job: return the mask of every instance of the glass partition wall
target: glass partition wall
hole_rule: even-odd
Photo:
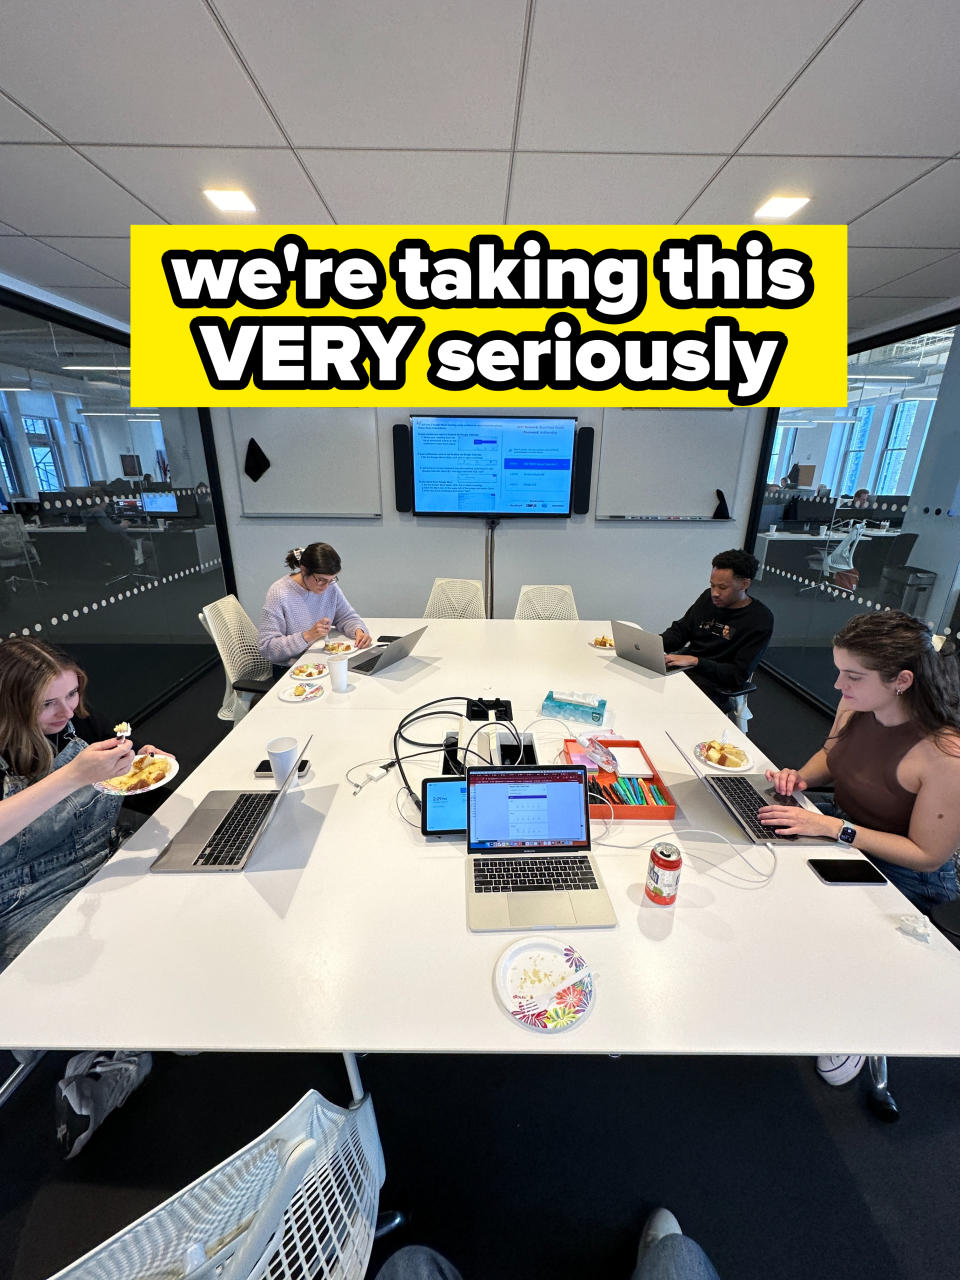
[[[105,715],[133,720],[210,664],[217,654],[197,618],[200,607],[226,593],[199,420],[196,410],[131,408],[129,401],[129,352],[126,346],[0,305],[0,635],[33,636],[69,651],[89,673],[95,704]]]
[[[775,631],[764,661],[832,708],[836,705],[830,639],[848,617],[863,611],[901,608],[930,622],[938,633],[955,633],[958,625],[960,526],[960,328],[949,327],[856,352],[848,362],[848,403],[844,409],[781,408],[774,433],[754,550],[761,564],[756,594],[775,612]]]

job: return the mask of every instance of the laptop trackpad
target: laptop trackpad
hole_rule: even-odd
[[[507,894],[509,922],[512,927],[535,928],[573,926],[576,922],[576,916],[570,901],[570,895],[562,892],[527,892]]]

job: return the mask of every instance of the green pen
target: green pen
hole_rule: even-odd
[[[633,805],[635,802],[626,785],[619,777],[615,782],[614,786],[618,793],[627,805]]]
[[[645,801],[636,780],[636,779],[630,777],[627,781],[636,798],[636,802],[641,805],[645,805]]]
[[[666,803],[659,789],[652,782],[650,785],[650,789],[657,801],[658,805],[665,807]]]

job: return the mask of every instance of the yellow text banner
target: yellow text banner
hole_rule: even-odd
[[[739,405],[846,405],[846,228],[838,226],[197,226],[132,227],[132,404],[155,406],[430,406],[434,408],[589,406],[709,407]]]

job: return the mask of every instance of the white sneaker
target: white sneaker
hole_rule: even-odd
[[[56,1087],[55,1104],[58,1143],[66,1159],[76,1155],[86,1144],[92,1134],[110,1113],[125,1102],[150,1071],[152,1064],[151,1053],[119,1051],[95,1051],[76,1054],[69,1060],[63,1078]]]
[[[661,1207],[653,1211],[646,1221],[640,1240],[637,1258],[637,1266],[651,1247],[664,1236],[672,1234],[682,1234],[678,1219],[668,1210]]]
[[[832,1086],[840,1086],[850,1082],[859,1074],[865,1062],[865,1055],[859,1054],[846,1054],[844,1055],[828,1055],[818,1056],[816,1063],[817,1070],[822,1079]]]

